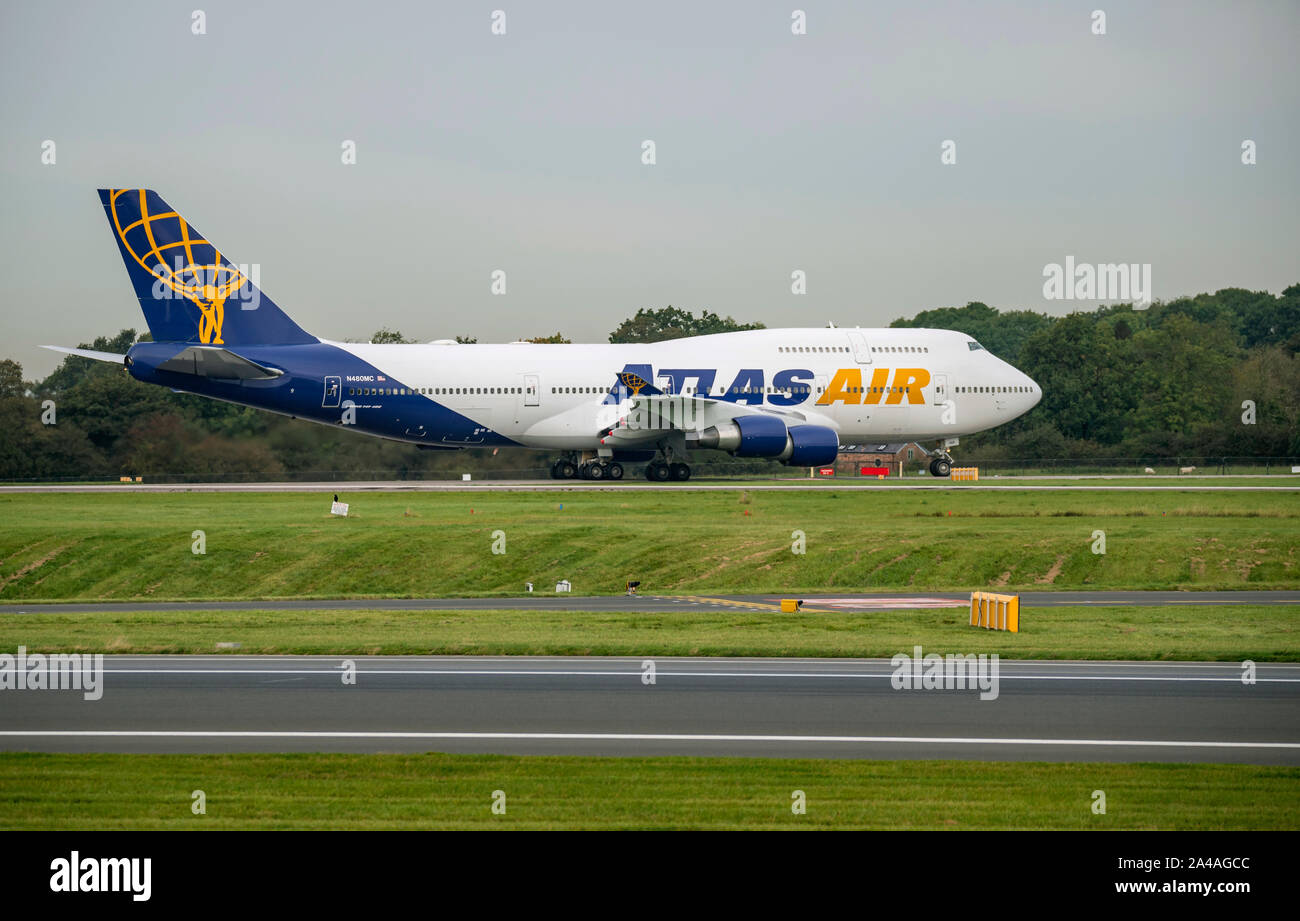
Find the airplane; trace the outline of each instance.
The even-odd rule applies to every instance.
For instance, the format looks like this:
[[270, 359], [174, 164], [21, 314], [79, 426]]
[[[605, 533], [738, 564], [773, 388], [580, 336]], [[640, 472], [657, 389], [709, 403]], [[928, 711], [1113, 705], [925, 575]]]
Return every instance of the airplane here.
[[559, 453], [550, 471], [555, 479], [622, 480], [625, 464], [644, 462], [646, 479], [657, 482], [689, 480], [691, 451], [712, 449], [747, 458], [771, 458], [794, 468], [831, 465], [842, 445], [885, 441], [931, 443], [929, 473], [948, 477], [960, 436], [990, 429], [1030, 411], [1042, 398], [1036, 382], [959, 331], [911, 328], [779, 328], [721, 333], [645, 344], [461, 344], [445, 338], [422, 344], [363, 344], [328, 340], [309, 334], [256, 287], [248, 267], [235, 265], [152, 189], [100, 189], [99, 197], [154, 341], [137, 342], [123, 355], [78, 348], [44, 346], [60, 352], [120, 364], [135, 380], [437, 450], [515, 446]]

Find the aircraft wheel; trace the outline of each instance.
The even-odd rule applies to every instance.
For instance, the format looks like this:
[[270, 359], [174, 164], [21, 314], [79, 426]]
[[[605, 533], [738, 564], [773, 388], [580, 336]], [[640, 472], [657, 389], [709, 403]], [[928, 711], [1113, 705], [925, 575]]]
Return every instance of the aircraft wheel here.
[[560, 479], [566, 479], [576, 478], [579, 469], [570, 461], [560, 461], [557, 465], [560, 471]]
[[668, 463], [656, 461], [647, 466], [646, 474], [648, 479], [654, 482], [664, 482], [669, 480], [671, 476], [671, 469]]
[[671, 479], [675, 481], [684, 481], [689, 480], [691, 473], [689, 465], [680, 462], [671, 464]]
[[563, 467], [563, 461], [556, 461], [551, 468], [551, 477], [558, 480], [564, 478]]
[[609, 480], [621, 480], [624, 475], [624, 470], [621, 464], [617, 462], [613, 462], [608, 465], [607, 471]]
[[606, 472], [606, 468], [601, 464], [597, 462], [592, 462], [584, 465], [585, 474], [585, 478], [591, 480], [601, 480], [605, 478]]
[[935, 458], [930, 465], [930, 470], [931, 474], [937, 477], [948, 477], [951, 473], [951, 462], [945, 458]]

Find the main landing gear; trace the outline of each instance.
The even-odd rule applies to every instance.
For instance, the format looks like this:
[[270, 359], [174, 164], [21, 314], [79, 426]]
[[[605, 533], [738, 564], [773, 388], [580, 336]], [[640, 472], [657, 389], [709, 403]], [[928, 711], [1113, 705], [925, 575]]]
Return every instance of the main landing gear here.
[[645, 472], [647, 480], [652, 482], [685, 481], [691, 477], [691, 469], [688, 464], [681, 462], [672, 462], [657, 460], [647, 465]]
[[595, 481], [604, 480], [622, 480], [625, 471], [623, 465], [616, 461], [597, 458], [580, 462], [570, 459], [562, 459], [554, 463], [551, 469], [552, 479], [571, 479], [576, 478]]
[[691, 471], [690, 465], [676, 458], [688, 456], [681, 443], [670, 438], [665, 438], [657, 444], [662, 455], [648, 464], [645, 470], [645, 477], [652, 482], [685, 481], [690, 479]]
[[[597, 456], [594, 452], [568, 452], [551, 466], [552, 479], [619, 480], [624, 477], [625, 469], [621, 463], [610, 458]], [[678, 458], [689, 457], [681, 447], [666, 438], [657, 445], [662, 454], [646, 465], [645, 474], [647, 481], [658, 483], [673, 481], [678, 482], [689, 480], [692, 472], [689, 464]]]

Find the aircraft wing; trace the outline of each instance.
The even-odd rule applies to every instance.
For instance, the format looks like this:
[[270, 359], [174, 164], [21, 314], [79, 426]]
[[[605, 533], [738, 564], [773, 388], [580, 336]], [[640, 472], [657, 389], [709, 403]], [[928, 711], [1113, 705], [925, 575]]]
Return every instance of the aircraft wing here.
[[626, 414], [622, 416], [602, 434], [602, 443], [613, 446], [628, 447], [661, 439], [667, 430], [679, 430], [689, 435], [699, 433], [710, 427], [745, 416], [763, 416], [779, 418], [789, 426], [811, 422], [807, 413], [796, 410], [736, 403], [695, 395], [675, 395], [655, 393], [648, 395], [638, 395], [629, 400]]

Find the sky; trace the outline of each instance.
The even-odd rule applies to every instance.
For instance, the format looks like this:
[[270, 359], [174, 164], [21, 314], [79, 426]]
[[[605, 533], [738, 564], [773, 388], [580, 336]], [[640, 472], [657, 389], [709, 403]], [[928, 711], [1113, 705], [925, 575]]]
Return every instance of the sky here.
[[[1058, 315], [1098, 303], [1045, 299], [1044, 266], [1066, 262], [1150, 264], [1155, 299], [1235, 287], [1276, 292], [1300, 280], [1300, 4], [1289, 2], [814, 3], [810, 0], [676, 3], [526, 2], [30, 2], [0, 4], [0, 272], [4, 279], [0, 355], [20, 361], [28, 378], [44, 377], [61, 359], [39, 344], [73, 345], [144, 323], [94, 189], [152, 187], [235, 262], [259, 266], [261, 288], [306, 330], [329, 339], [365, 339], [382, 326], [425, 340], [463, 335], [494, 342], [561, 332], [575, 341], [599, 342], [641, 306], [707, 310], [770, 326], [870, 326], [971, 300]], [[805, 272], [806, 293], [792, 293], [793, 271]], [[1241, 162], [1245, 140], [1254, 141], [1256, 163]], [[794, 34], [794, 10], [805, 12], [806, 33]], [[491, 292], [496, 270], [505, 273], [505, 294]], [[954, 142], [955, 163], [943, 163], [944, 141]], [[355, 163], [343, 163], [344, 142], [355, 143]], [[504, 35], [492, 32], [496, 10], [504, 13]], [[644, 141], [654, 141], [654, 164], [644, 163]]]

